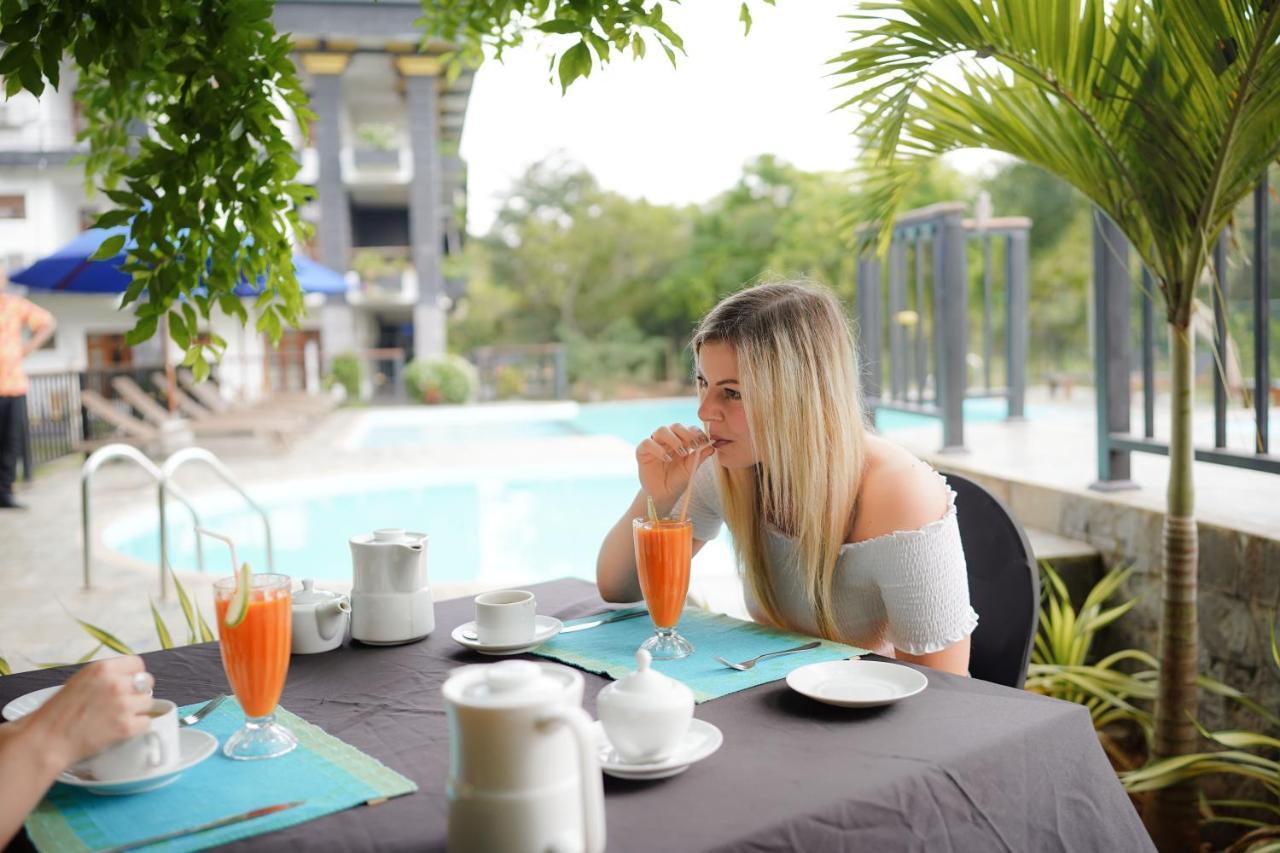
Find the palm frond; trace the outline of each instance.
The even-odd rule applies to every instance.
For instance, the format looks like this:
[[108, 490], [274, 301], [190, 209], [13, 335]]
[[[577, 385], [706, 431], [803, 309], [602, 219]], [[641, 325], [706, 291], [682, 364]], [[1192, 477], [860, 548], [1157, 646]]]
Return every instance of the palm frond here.
[[1071, 183], [1119, 225], [1168, 293], [1170, 321], [1185, 327], [1196, 281], [1213, 241], [1264, 169], [1280, 155], [1280, 19], [1280, 4], [1230, 0], [1058, 0], [1050, 5], [1036, 0], [875, 0], [850, 17], [859, 26], [849, 50], [834, 59], [835, 74], [852, 93], [842, 106], [862, 113], [858, 132], [866, 147], [869, 179], [862, 215], [877, 227], [879, 246], [909, 184], [926, 163], [956, 148], [977, 147], [1003, 152], [1039, 166]]

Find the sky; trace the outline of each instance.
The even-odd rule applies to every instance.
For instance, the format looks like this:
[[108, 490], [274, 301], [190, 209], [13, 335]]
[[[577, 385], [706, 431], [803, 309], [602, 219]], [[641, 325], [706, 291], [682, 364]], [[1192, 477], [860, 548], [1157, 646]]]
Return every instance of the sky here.
[[[489, 60], [476, 73], [460, 150], [468, 165], [468, 228], [473, 233], [486, 233], [500, 205], [500, 196], [529, 165], [557, 153], [584, 165], [607, 190], [657, 203], [702, 203], [733, 186], [744, 163], [763, 153], [773, 153], [805, 170], [849, 169], [855, 157], [853, 113], [833, 111], [842, 100], [826, 62], [848, 47], [851, 22], [839, 17], [853, 6], [846, 0], [779, 0], [775, 8], [756, 0], [751, 3], [754, 25], [746, 38], [738, 17], [739, 0], [691, 0], [681, 5], [663, 4], [667, 22], [683, 37], [687, 56], [680, 56], [675, 70], [651, 38], [646, 59], [635, 62], [628, 54], [576, 81], [564, 96], [547, 73], [551, 53], [575, 43], [567, 37], [551, 37], [506, 53], [501, 63]], [[962, 168], [982, 168], [981, 154], [955, 163]]]

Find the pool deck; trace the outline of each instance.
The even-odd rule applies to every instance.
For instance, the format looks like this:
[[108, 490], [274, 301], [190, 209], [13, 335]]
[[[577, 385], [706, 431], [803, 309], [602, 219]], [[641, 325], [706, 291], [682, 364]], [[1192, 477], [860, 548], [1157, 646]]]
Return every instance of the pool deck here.
[[[76, 661], [97, 643], [76, 628], [77, 618], [106, 629], [136, 651], [159, 648], [149, 605], [154, 601], [178, 643], [186, 639], [185, 625], [175, 596], [160, 600], [157, 565], [124, 558], [101, 545], [100, 532], [111, 522], [155, 505], [154, 485], [136, 468], [112, 464], [99, 471], [93, 489], [96, 547], [92, 590], [82, 587], [79, 457], [70, 457], [45, 467], [35, 482], [18, 490], [29, 511], [0, 511], [0, 656], [17, 672], [48, 663]], [[418, 468], [470, 467], [480, 462], [495, 466], [618, 464], [631, 458], [633, 450], [625, 441], [611, 436], [568, 436], [494, 442], [468, 442], [408, 449], [356, 450], [350, 438], [369, 408], [340, 410], [284, 452], [251, 443], [209, 444], [249, 490], [312, 478], [371, 477]], [[1157, 513], [1163, 511], [1167, 459], [1134, 453], [1134, 477], [1142, 489], [1103, 495], [1088, 489], [1095, 462], [1091, 409], [1079, 418], [967, 425], [969, 453], [937, 454], [940, 433], [932, 428], [895, 433], [892, 437], [938, 465], [1002, 483], [1006, 500], [1019, 483], [1030, 490], [1056, 491]], [[1196, 463], [1199, 519], [1257, 537], [1280, 539], [1280, 477]], [[741, 592], [722, 538], [695, 565], [695, 597], [720, 611], [742, 614]], [[211, 574], [181, 573], [181, 580], [212, 623], [211, 577], [223, 574], [216, 551], [210, 549]], [[1052, 533], [1062, 532], [1049, 502], [1023, 499], [1024, 524]], [[179, 474], [179, 484], [194, 498], [226, 492], [212, 476], [194, 467]], [[433, 586], [437, 600], [476, 593], [487, 584]], [[340, 582], [317, 584], [341, 590]], [[1069, 548], [1073, 544], [1059, 539], [1055, 546]]]

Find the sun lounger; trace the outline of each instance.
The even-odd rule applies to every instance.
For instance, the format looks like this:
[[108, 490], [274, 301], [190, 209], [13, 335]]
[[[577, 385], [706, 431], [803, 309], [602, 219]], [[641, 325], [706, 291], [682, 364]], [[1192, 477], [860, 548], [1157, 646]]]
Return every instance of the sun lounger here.
[[[160, 433], [157, 428], [123, 411], [91, 389], [84, 389], [80, 392], [81, 404], [89, 413], [113, 426], [119, 434], [110, 440], [118, 440], [122, 438], [130, 443], [143, 447], [149, 446], [158, 441]], [[80, 449], [89, 449], [102, 443], [98, 440], [82, 442]]]
[[[270, 438], [283, 446], [293, 434], [291, 430], [267, 419], [236, 415], [214, 417], [198, 420], [190, 420], [186, 423], [197, 437], [223, 437], [239, 435], [248, 435]], [[172, 415], [129, 377], [119, 376], [112, 379], [112, 386], [117, 393], [151, 424], [160, 427], [176, 418]]]
[[[175, 400], [178, 410], [194, 421], [202, 421], [222, 419], [229, 421], [244, 421], [252, 419], [256, 423], [265, 423], [282, 429], [300, 431], [308, 427], [311, 423], [307, 416], [302, 413], [246, 410], [238, 411], [227, 408], [218, 410], [199, 402], [180, 388], [175, 388]], [[158, 371], [152, 375], [152, 380], [158, 388], [163, 387], [166, 381], [163, 373]]]
[[221, 414], [251, 412], [284, 413], [305, 416], [309, 418], [332, 411], [340, 405], [341, 399], [329, 394], [312, 394], [305, 392], [274, 392], [261, 400], [250, 403], [239, 403], [226, 399], [212, 383], [198, 383], [188, 371], [178, 371], [178, 380], [189, 393], [203, 406]]

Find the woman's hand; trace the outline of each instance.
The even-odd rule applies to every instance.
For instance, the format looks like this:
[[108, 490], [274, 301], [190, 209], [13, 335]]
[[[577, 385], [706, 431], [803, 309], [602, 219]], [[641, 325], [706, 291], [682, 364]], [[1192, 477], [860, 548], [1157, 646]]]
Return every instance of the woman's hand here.
[[61, 770], [124, 739], [147, 730], [151, 719], [147, 714], [153, 703], [150, 689], [153, 683], [140, 657], [126, 656], [90, 663], [66, 681], [65, 686], [38, 709], [17, 721], [0, 726], [0, 849], [6, 846]]
[[[60, 690], [31, 715], [28, 734], [44, 741], [43, 746], [65, 767], [99, 752], [117, 742], [145, 731], [150, 723], [149, 711], [153, 703], [150, 687], [155, 683], [138, 656], [123, 656], [89, 664], [70, 678]], [[145, 690], [139, 692], [138, 685], [145, 685]]]
[[676, 424], [660, 428], [637, 446], [636, 455], [640, 482], [643, 491], [654, 499], [660, 513], [668, 513], [688, 486], [693, 473], [701, 461], [716, 452], [707, 435], [699, 429]]

